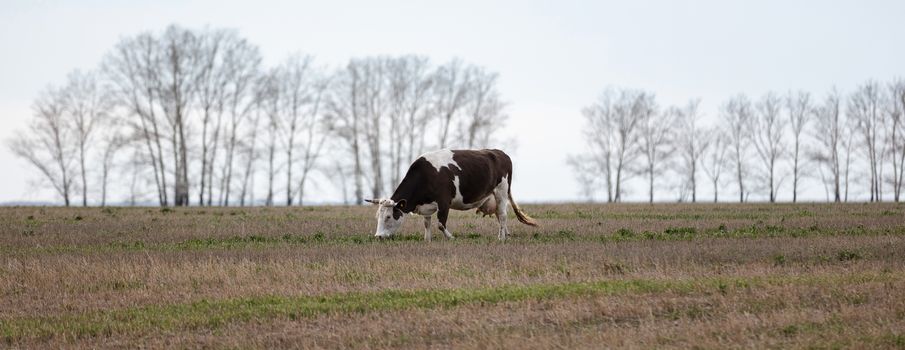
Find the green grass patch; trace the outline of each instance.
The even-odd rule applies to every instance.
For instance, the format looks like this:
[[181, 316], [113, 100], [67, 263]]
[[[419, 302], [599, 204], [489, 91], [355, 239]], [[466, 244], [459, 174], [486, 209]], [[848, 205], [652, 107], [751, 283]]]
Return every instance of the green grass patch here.
[[[652, 293], [719, 293], [724, 294], [772, 285], [834, 285], [842, 283], [856, 283], [883, 282], [901, 279], [891, 274], [854, 274], [821, 276], [774, 276], [759, 278], [706, 278], [682, 280], [641, 279], [529, 285], [515, 285], [494, 287], [408, 291], [394, 290], [334, 294], [319, 296], [258, 296], [218, 300], [201, 300], [189, 303], [38, 317], [0, 318], [0, 336], [9, 345], [24, 339], [62, 337], [66, 340], [126, 333], [133, 334], [147, 334], [155, 332], [200, 329], [216, 329], [231, 323], [281, 318], [286, 319], [309, 318], [321, 314], [340, 313], [362, 313], [393, 310], [451, 308], [463, 305], [483, 305], [530, 300], [542, 300], [564, 298]], [[800, 326], [781, 330], [786, 335], [800, 332]]]
[[[867, 229], [861, 226], [842, 229], [830, 228], [822, 228], [815, 225], [808, 227], [793, 227], [758, 223], [729, 230], [724, 223], [716, 227], [704, 229], [680, 226], [667, 228], [659, 232], [648, 231], [636, 232], [628, 228], [622, 228], [610, 233], [590, 233], [584, 234], [568, 229], [542, 232], [536, 231], [528, 235], [512, 235], [506, 244], [541, 244], [561, 242], [583, 242], [596, 243], [652, 240], [669, 241], [720, 238], [756, 238], [834, 236], [870, 236], [889, 235], [898, 236], [905, 235], [905, 225], [889, 228]], [[284, 234], [280, 236], [249, 235], [245, 236], [198, 238], [175, 242], [149, 243], [141, 240], [125, 241], [118, 241], [102, 244], [82, 245], [78, 244], [41, 246], [17, 248], [13, 247], [0, 247], [0, 253], [11, 254], [37, 254], [74, 252], [87, 253], [100, 253], [138, 251], [186, 251], [220, 249], [248, 249], [287, 246], [324, 244], [345, 245], [376, 244], [408, 244], [423, 242], [423, 233], [407, 233], [399, 234], [389, 239], [378, 239], [371, 235], [327, 234], [323, 232], [317, 232], [310, 234]], [[497, 241], [496, 235], [466, 231], [451, 241], [440, 239], [430, 244], [484, 244]], [[861, 258], [860, 253], [836, 255], [838, 261], [856, 260]], [[35, 231], [26, 231], [22, 235], [31, 235]]]
[[0, 335], [10, 344], [25, 338], [40, 338], [63, 337], [67, 339], [75, 339], [123, 333], [138, 333], [205, 328], [214, 329], [230, 323], [261, 319], [285, 318], [292, 319], [304, 318], [327, 313], [358, 313], [416, 308], [448, 308], [469, 304], [489, 304], [579, 296], [655, 292], [669, 290], [691, 290], [695, 283], [689, 281], [669, 282], [646, 280], [628, 280], [577, 283], [466, 289], [403, 291], [394, 290], [366, 293], [350, 293], [320, 296], [301, 296], [297, 297], [263, 296], [212, 301], [204, 300], [191, 303], [162, 306], [153, 306], [49, 317], [6, 319], [0, 320]]

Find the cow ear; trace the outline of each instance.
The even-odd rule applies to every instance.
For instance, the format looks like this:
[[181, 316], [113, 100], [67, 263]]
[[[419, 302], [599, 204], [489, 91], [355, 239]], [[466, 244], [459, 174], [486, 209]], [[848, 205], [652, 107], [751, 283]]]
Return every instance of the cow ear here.
[[406, 201], [405, 199], [401, 199], [395, 206], [395, 208], [402, 210], [405, 206], [406, 205]]
[[364, 199], [364, 201], [370, 203], [375, 204], [379, 204], [379, 201], [374, 199]]

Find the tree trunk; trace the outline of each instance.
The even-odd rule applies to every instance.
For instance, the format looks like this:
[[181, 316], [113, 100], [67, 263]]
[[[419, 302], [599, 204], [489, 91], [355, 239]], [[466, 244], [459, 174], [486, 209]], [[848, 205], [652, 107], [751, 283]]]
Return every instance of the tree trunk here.
[[102, 172], [102, 182], [101, 207], [105, 207], [106, 205], [107, 190], [108, 172], [108, 168], [106, 164], [105, 163]]
[[70, 206], [70, 201], [69, 184], [70, 182], [65, 165], [62, 159], [59, 159], [59, 166], [61, 170], [62, 178], [62, 192], [65, 206], [68, 207]]
[[697, 161], [695, 159], [692, 163], [691, 173], [691, 177], [692, 203], [696, 203], [696, 165]]
[[140, 116], [143, 134], [147, 146], [151, 164], [153, 169], [154, 177], [156, 188], [158, 192], [158, 200], [160, 205], [165, 205], [158, 168], [151, 137], [146, 125], [145, 118], [142, 116]]
[[744, 188], [742, 175], [741, 162], [740, 158], [737, 158], [737, 177], [739, 188], [739, 195], [740, 203], [744, 203]]
[[[292, 151], [293, 146], [291, 144], [288, 148], [286, 153], [287, 157], [287, 177], [286, 182], [287, 186], [286, 191], [286, 206], [292, 206], [293, 199], [292, 188], [292, 170], [293, 166]], [[290, 145], [292, 142], [290, 140]]]
[[359, 146], [357, 136], [352, 136], [356, 138], [353, 142], [354, 166], [355, 190], [356, 204], [361, 204], [363, 201], [363, 197], [362, 170], [359, 152]]
[[157, 152], [157, 160], [158, 164], [157, 168], [160, 173], [160, 186], [161, 206], [169, 206], [168, 193], [168, 189], [166, 177], [166, 168], [163, 160], [164, 156], [162, 149], [161, 139], [158, 125], [156, 121], [156, 116], [151, 112], [149, 119], [153, 128], [154, 142], [156, 144]]
[[202, 120], [202, 137], [201, 144], [202, 148], [201, 161], [200, 188], [199, 187], [198, 205], [203, 207], [205, 203], [204, 199], [206, 182], [207, 158], [208, 147], [207, 134], [207, 130], [209, 122], [209, 115], [208, 108], [204, 108], [204, 116]]
[[774, 182], [774, 173], [775, 165], [773, 160], [771, 158], [770, 165], [769, 185], [770, 187], [770, 203], [775, 203], [776, 197]]
[[79, 153], [80, 171], [82, 187], [82, 206], [87, 208], [87, 182], [85, 160], [85, 144], [84, 140], [80, 140], [79, 145]]
[[799, 178], [799, 142], [796, 136], [794, 152], [793, 177], [793, 198], [792, 202], [795, 203], [797, 202], [797, 190]]
[[231, 185], [233, 169], [233, 165], [235, 150], [235, 146], [237, 141], [236, 136], [235, 125], [231, 134], [230, 143], [227, 149], [226, 162], [225, 185], [223, 189], [224, 195], [224, 205], [229, 207], [229, 203], [231, 191]]
[[834, 201], [838, 203], [841, 202], [841, 190], [839, 161], [838, 158], [838, 152], [835, 150], [833, 151], [837, 153], [833, 156], [834, 178]]
[[266, 206], [273, 206], [274, 202], [274, 193], [273, 189], [275, 173], [274, 163], [275, 153], [275, 148], [272, 143], [269, 148], [269, 160], [268, 183], [268, 191], [265, 203]]
[[611, 157], [608, 152], [605, 156], [605, 164], [606, 168], [603, 174], [606, 176], [607, 194], [607, 202], [612, 203], [614, 199], [613, 192], [613, 187], [612, 180], [613, 182], [611, 171]]
[[182, 195], [181, 202], [183, 206], [188, 206], [190, 198], [189, 189], [188, 164], [188, 148], [185, 133], [185, 128], [184, 124], [180, 126], [181, 151], [182, 171]]

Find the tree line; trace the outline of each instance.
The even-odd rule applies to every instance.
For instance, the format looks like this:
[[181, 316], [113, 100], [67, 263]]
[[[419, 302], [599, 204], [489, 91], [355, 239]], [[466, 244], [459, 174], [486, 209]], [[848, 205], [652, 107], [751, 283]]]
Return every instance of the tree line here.
[[905, 80], [899, 79], [886, 83], [869, 80], [847, 94], [834, 89], [818, 97], [804, 91], [783, 93], [769, 92], [756, 99], [740, 94], [729, 98], [720, 105], [716, 123], [704, 126], [699, 99], [693, 99], [681, 106], [660, 107], [653, 92], [621, 88], [607, 88], [592, 105], [583, 109], [585, 128], [584, 137], [589, 147], [585, 153], [570, 155], [567, 161], [574, 171], [582, 196], [589, 200], [604, 195], [607, 202], [622, 202], [626, 191], [625, 180], [639, 176], [647, 185], [647, 200], [653, 203], [656, 187], [666, 187], [677, 191], [679, 201], [698, 202], [698, 188], [711, 185], [714, 203], [718, 201], [721, 189], [727, 185], [736, 190], [739, 202], [747, 202], [751, 194], [762, 195], [771, 202], [776, 202], [781, 190], [790, 193], [792, 202], [798, 202], [803, 179], [810, 179], [822, 184], [827, 201], [846, 201], [863, 185], [871, 202], [892, 198], [896, 203], [901, 199], [905, 174]]
[[194, 30], [173, 25], [160, 32], [146, 32], [119, 40], [95, 70], [71, 72], [63, 85], [44, 89], [33, 102], [33, 116], [27, 128], [8, 141], [9, 149], [40, 172], [43, 181], [67, 206], [73, 203], [107, 205], [113, 185], [125, 190], [124, 204], [155, 202], [163, 206], [210, 205], [302, 205], [315, 173], [341, 191], [345, 202], [360, 203], [365, 196], [379, 197], [388, 193], [401, 179], [411, 160], [428, 149], [454, 147], [485, 147], [507, 119], [506, 106], [497, 87], [498, 73], [455, 59], [438, 65], [418, 55], [357, 57], [342, 66], [333, 68], [316, 63], [312, 56], [293, 54], [275, 66], [264, 66], [259, 48], [232, 30], [216, 29]]

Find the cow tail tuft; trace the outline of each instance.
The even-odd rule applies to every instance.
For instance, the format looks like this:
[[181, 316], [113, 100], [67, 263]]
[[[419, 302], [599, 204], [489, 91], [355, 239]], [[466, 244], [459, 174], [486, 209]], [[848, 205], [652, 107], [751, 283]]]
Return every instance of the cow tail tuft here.
[[511, 188], [508, 192], [509, 200], [518, 220], [522, 223], [527, 225], [536, 227], [538, 225], [535, 220], [526, 214], [522, 211], [514, 200], [511, 193]]

